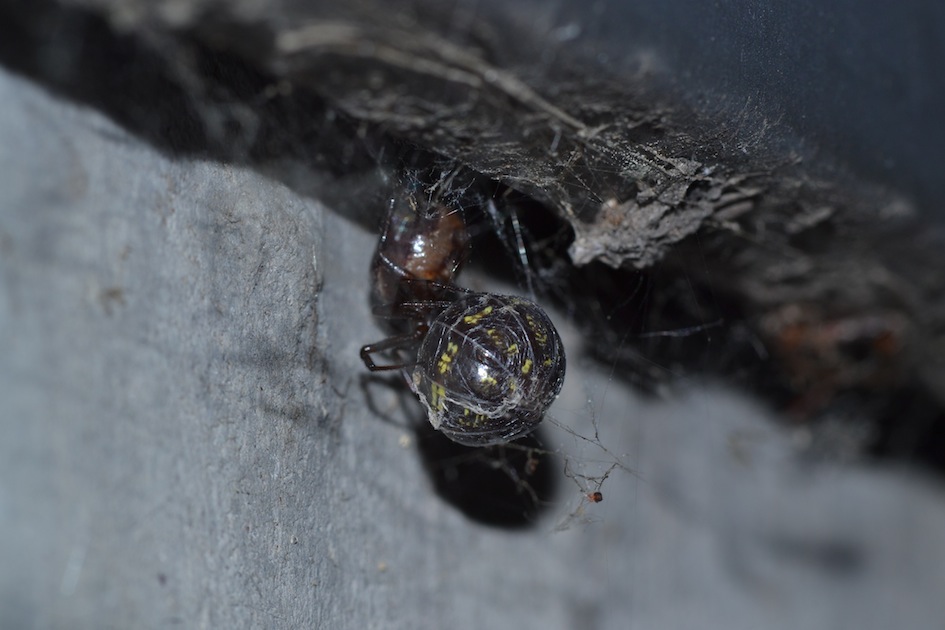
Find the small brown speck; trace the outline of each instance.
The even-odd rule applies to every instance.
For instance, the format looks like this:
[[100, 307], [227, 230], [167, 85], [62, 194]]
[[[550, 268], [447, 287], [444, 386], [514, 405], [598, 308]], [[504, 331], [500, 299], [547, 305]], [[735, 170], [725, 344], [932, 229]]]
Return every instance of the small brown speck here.
[[113, 312], [113, 305], [124, 306], [125, 304], [124, 291], [121, 287], [111, 287], [101, 290], [99, 298], [106, 315], [111, 316]]

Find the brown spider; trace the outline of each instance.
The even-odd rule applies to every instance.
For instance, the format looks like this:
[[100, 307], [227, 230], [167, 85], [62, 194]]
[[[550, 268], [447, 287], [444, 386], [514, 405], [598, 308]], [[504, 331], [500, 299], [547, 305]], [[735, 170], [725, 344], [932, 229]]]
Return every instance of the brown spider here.
[[[409, 386], [426, 408], [431, 425], [456, 442], [474, 447], [505, 443], [528, 434], [540, 423], [547, 408], [560, 392], [565, 372], [565, 354], [559, 335], [545, 312], [535, 303], [521, 297], [472, 292], [452, 283], [467, 257], [470, 239], [462, 213], [435, 200], [419, 205], [411, 195], [407, 203], [392, 203], [371, 267], [373, 312], [388, 322], [393, 335], [381, 341], [363, 346], [360, 355], [370, 371], [402, 370]], [[372, 355], [386, 351], [406, 352], [408, 359], [378, 366]]]

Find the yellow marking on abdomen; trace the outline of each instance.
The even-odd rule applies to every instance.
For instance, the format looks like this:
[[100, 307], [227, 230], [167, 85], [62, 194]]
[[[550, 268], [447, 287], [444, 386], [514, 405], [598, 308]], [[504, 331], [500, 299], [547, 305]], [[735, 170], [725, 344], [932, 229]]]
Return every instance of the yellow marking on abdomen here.
[[464, 317], [464, 322], [467, 324], [475, 324], [479, 322], [482, 318], [490, 314], [493, 310], [493, 306], [489, 306], [481, 311], [473, 315], [469, 315]]

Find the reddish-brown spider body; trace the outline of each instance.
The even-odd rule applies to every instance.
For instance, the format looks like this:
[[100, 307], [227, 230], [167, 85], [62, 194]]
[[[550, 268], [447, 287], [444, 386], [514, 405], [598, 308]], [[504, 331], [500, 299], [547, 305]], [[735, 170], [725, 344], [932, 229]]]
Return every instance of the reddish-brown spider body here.
[[441, 204], [434, 204], [420, 210], [414, 203], [392, 203], [386, 225], [371, 265], [372, 281], [372, 301], [376, 309], [393, 308], [409, 300], [417, 301], [438, 299], [443, 287], [450, 286], [467, 257], [469, 237], [462, 214]]

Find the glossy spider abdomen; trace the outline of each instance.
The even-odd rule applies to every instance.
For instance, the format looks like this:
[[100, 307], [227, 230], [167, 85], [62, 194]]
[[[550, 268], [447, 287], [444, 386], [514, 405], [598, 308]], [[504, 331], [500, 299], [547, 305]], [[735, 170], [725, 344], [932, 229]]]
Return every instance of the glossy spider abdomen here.
[[[462, 213], [441, 204], [432, 204], [420, 210], [414, 204], [400, 203], [392, 207], [372, 264], [372, 303], [381, 308], [409, 301], [438, 299], [437, 286], [450, 285], [466, 259], [469, 239]], [[413, 281], [429, 281], [426, 285]]]
[[541, 421], [547, 409], [560, 392], [565, 375], [565, 355], [560, 338], [550, 319], [538, 305], [523, 298], [480, 293], [469, 293], [454, 302], [433, 319], [418, 351], [417, 362], [411, 373], [410, 385], [426, 408], [432, 425], [456, 442], [471, 446], [483, 446], [504, 443], [530, 433]]

